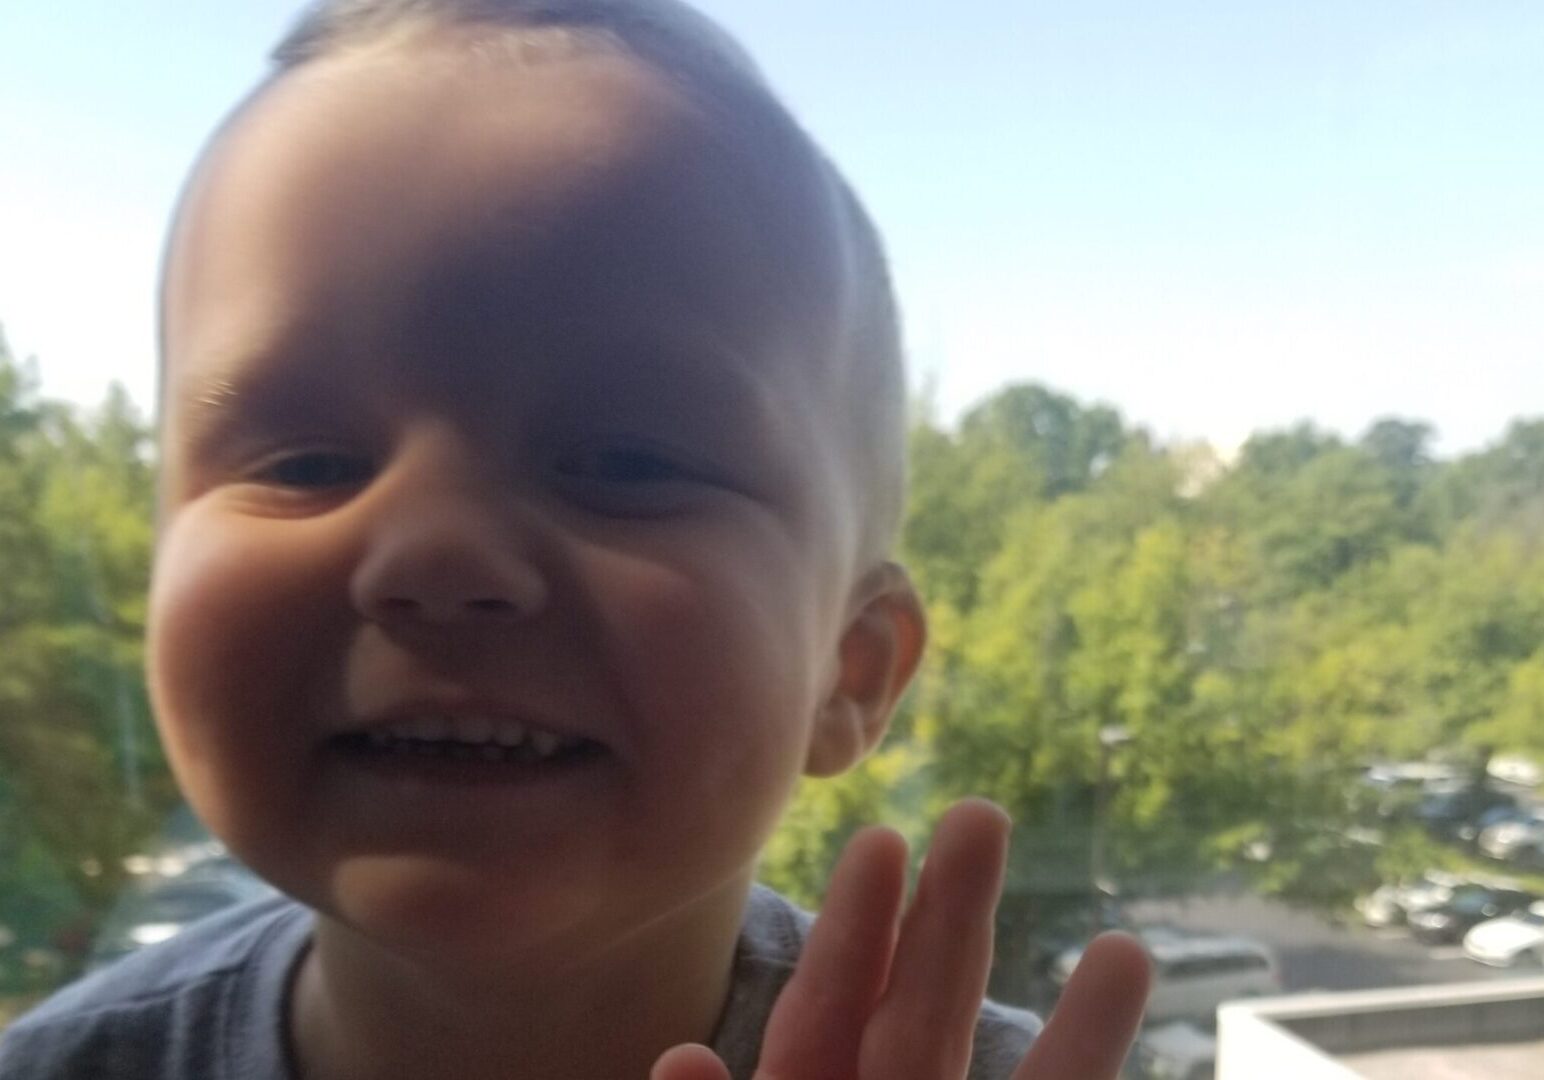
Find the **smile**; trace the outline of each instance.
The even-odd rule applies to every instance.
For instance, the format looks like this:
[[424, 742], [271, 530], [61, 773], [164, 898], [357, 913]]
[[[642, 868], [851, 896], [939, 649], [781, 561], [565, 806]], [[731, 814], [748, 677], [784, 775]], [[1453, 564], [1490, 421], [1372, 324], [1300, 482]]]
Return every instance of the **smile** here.
[[505, 718], [474, 714], [450, 714], [429, 713], [366, 730], [336, 735], [331, 742], [340, 749], [360, 754], [394, 756], [417, 756], [466, 761], [511, 762], [542, 762], [588, 755], [601, 751], [600, 745], [582, 737], [565, 735]]

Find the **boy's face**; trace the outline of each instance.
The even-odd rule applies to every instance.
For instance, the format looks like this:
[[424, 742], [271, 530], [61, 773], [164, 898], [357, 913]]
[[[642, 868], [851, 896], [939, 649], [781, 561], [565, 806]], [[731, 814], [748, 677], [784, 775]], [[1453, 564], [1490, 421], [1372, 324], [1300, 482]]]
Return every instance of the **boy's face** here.
[[[316, 62], [269, 87], [220, 140], [192, 186], [170, 258], [165, 305], [165, 500], [153, 595], [150, 672], [164, 739], [184, 788], [209, 825], [258, 871], [311, 906], [409, 946], [492, 948], [491, 928], [514, 946], [616, 933], [742, 884], [801, 768], [844, 768], [854, 753], [825, 707], [850, 677], [858, 531], [840, 451], [831, 365], [843, 282], [828, 213], [811, 172], [701, 120], [661, 78], [617, 56], [582, 55], [521, 66], [441, 45]], [[504, 761], [372, 746], [371, 735], [521, 742]]]

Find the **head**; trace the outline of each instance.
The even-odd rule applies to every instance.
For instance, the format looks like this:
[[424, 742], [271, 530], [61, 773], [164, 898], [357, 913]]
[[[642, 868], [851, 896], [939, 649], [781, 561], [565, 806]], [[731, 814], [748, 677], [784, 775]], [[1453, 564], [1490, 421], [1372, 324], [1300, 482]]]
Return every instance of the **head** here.
[[188, 186], [169, 245], [163, 294], [163, 499], [152, 603], [151, 684], [169, 756], [193, 804], [234, 851], [280, 887], [336, 919], [409, 948], [442, 949], [452, 937], [486, 950], [491, 926], [508, 938], [598, 940], [741, 888], [798, 775], [841, 773], [877, 743], [922, 651], [922, 614], [904, 574], [888, 557], [900, 508], [903, 386], [893, 307], [876, 236], [852, 193], [722, 33], [672, 1], [345, 0], [317, 7], [277, 50], [278, 69], [217, 133]]

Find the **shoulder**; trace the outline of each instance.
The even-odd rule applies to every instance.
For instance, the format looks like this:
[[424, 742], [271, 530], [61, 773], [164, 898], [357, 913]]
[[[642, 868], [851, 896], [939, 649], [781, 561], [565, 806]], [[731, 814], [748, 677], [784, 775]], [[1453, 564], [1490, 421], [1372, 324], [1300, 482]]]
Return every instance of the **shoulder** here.
[[310, 938], [311, 912], [285, 897], [273, 897], [242, 904], [201, 920], [167, 942], [140, 951], [71, 984], [16, 1021], [0, 1038], [0, 1080], [91, 1075], [106, 1077], [220, 1076], [237, 1063], [217, 1060], [257, 1024], [278, 1023], [288, 971]]
[[1042, 1027], [1040, 1019], [1031, 1012], [988, 1000], [983, 1003], [977, 1022], [972, 1060], [967, 1080], [1005, 1080], [1010, 1077]]
[[753, 887], [748, 899], [739, 942], [739, 962], [760, 968], [777, 969], [789, 974], [797, 961], [815, 918], [814, 914], [800, 907], [768, 887], [758, 884]]
[[[748, 899], [736, 961], [731, 999], [718, 1040], [727, 1051], [736, 1043], [753, 1042], [759, 1047], [760, 1033], [777, 995], [795, 967], [815, 916], [770, 889], [757, 884]], [[982, 1003], [975, 1034], [975, 1043], [969, 1080], [994, 1080], [1009, 1076], [1042, 1026], [1035, 1014], [987, 1000]]]
[[288, 930], [309, 933], [310, 912], [290, 899], [276, 896], [237, 905], [198, 921], [169, 941], [139, 951], [64, 988], [17, 1022], [16, 1028], [62, 1021], [74, 1022], [93, 1014], [134, 1007], [152, 1001], [179, 996], [206, 984], [215, 983], [243, 970]]

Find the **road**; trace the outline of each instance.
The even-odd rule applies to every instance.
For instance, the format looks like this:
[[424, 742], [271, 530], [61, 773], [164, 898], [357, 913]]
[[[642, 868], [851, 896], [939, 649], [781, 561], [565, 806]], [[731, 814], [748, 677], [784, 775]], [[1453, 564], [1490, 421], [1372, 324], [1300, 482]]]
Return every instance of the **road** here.
[[1513, 972], [1488, 968], [1465, 958], [1458, 945], [1433, 947], [1416, 942], [1402, 929], [1374, 930], [1357, 923], [1338, 925], [1318, 914], [1306, 912], [1241, 892], [1169, 901], [1141, 901], [1128, 904], [1127, 914], [1137, 925], [1166, 924], [1200, 932], [1238, 934], [1271, 946], [1278, 955], [1284, 991], [1371, 989], [1381, 987], [1475, 981], [1509, 977]]

